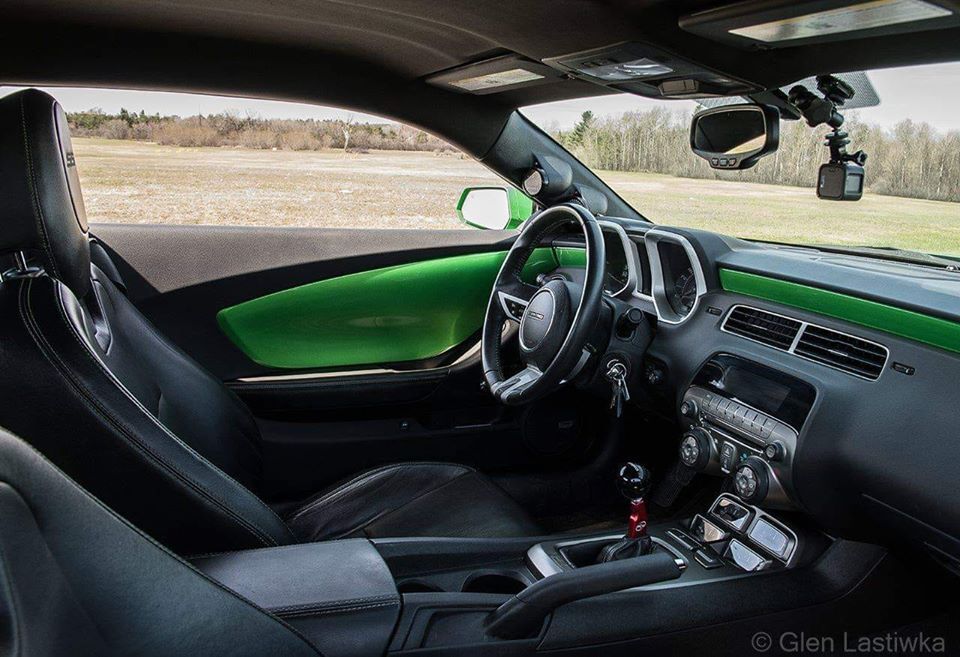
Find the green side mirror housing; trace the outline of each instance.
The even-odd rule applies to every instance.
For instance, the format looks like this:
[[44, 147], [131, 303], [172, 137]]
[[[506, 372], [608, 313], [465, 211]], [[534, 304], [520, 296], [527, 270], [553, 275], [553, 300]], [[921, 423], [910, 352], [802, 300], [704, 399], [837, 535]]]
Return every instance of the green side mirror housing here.
[[506, 186], [478, 186], [465, 188], [461, 194], [456, 207], [457, 218], [463, 223], [474, 228], [495, 230], [514, 229], [534, 213], [534, 201], [515, 188]]

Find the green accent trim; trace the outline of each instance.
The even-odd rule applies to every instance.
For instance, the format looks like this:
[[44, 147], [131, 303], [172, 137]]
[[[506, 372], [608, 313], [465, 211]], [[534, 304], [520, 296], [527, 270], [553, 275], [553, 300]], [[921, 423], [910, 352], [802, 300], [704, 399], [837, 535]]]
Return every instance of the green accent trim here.
[[586, 267], [586, 250], [582, 247], [554, 247], [558, 263], [563, 267]]
[[787, 305], [854, 323], [951, 351], [960, 353], [960, 324], [947, 320], [885, 304], [801, 284], [749, 273], [727, 269], [720, 269], [720, 281], [725, 290]]
[[[507, 252], [492, 252], [440, 258], [350, 274], [288, 289], [225, 308], [216, 315], [219, 326], [232, 342], [254, 361], [269, 368], [317, 369], [414, 361], [438, 356], [468, 339], [481, 328], [491, 288]], [[532, 282], [538, 274], [554, 270], [558, 263], [551, 248], [539, 248], [530, 256], [521, 277]]]

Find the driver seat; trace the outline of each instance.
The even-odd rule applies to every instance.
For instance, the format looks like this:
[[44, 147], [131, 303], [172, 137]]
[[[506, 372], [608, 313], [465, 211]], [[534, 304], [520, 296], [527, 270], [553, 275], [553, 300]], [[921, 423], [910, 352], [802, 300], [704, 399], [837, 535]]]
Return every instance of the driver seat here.
[[[259, 497], [263, 473], [259, 431], [249, 410], [229, 389], [158, 332], [138, 311], [100, 266], [91, 263], [91, 246], [66, 117], [58, 103], [47, 94], [31, 88], [0, 99], [0, 222], [0, 257], [11, 260], [0, 286], [0, 423], [20, 434], [87, 490], [156, 539], [183, 555], [358, 536], [438, 536], [501, 537], [539, 535], [540, 529], [507, 494], [481, 473], [460, 464], [404, 463], [374, 469], [318, 494], [282, 517]], [[108, 272], [111, 263], [97, 259]]]

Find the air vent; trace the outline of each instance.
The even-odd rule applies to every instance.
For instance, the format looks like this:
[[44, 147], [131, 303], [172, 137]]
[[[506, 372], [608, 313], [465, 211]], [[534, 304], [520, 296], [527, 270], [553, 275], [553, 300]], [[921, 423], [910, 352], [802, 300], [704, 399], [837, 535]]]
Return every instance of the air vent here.
[[883, 345], [854, 336], [785, 316], [742, 305], [736, 305], [729, 312], [721, 328], [725, 332], [732, 333], [815, 362], [870, 380], [876, 380], [884, 369], [889, 353]]
[[794, 351], [798, 355], [836, 368], [855, 375], [874, 380], [882, 373], [888, 353], [885, 347], [856, 337], [813, 325], [806, 325]]
[[745, 306], [735, 306], [728, 316], [723, 327], [726, 331], [784, 350], [789, 350], [801, 327], [802, 323], [797, 320]]

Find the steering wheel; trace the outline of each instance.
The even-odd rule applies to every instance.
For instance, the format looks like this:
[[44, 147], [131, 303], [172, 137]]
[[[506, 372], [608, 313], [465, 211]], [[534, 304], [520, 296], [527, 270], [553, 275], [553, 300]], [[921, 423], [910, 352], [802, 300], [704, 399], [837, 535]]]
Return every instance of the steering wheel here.
[[[535, 400], [558, 388], [581, 369], [591, 354], [585, 348], [598, 318], [601, 305], [604, 278], [605, 250], [601, 229], [595, 217], [585, 207], [570, 203], [548, 208], [529, 220], [509, 251], [495, 281], [486, 312], [482, 334], [481, 353], [485, 380], [492, 394], [501, 402], [510, 405], [519, 405]], [[577, 223], [585, 237], [586, 273], [582, 284], [553, 276], [539, 287], [521, 281], [520, 274], [526, 262], [545, 236], [565, 224]], [[505, 321], [519, 322], [520, 358], [524, 368], [519, 372], [505, 379], [501, 364], [501, 337]]]

